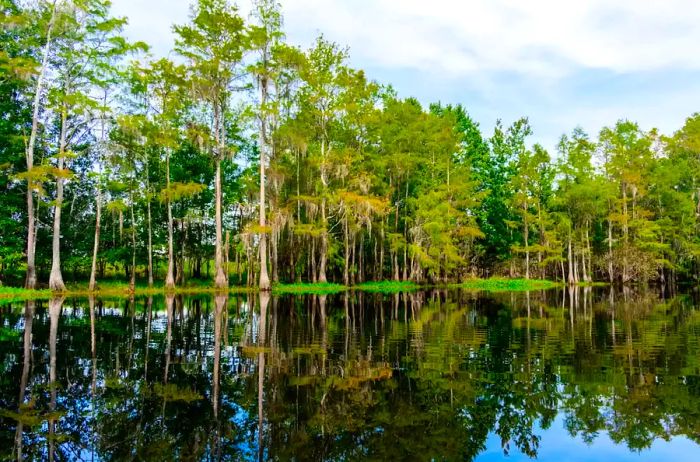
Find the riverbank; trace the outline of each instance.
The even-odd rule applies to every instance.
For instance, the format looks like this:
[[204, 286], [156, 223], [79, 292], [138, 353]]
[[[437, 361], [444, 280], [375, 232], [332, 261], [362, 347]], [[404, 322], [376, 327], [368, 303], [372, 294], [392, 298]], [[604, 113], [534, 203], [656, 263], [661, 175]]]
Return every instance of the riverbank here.
[[[409, 281], [386, 281], [366, 282], [351, 286], [334, 283], [307, 283], [275, 284], [272, 289], [272, 294], [330, 294], [353, 290], [380, 293], [392, 293], [434, 288], [458, 288], [470, 290], [494, 291], [519, 291], [540, 290], [561, 287], [561, 283], [547, 280], [495, 278], [473, 279], [459, 283], [440, 285], [422, 285]], [[166, 293], [166, 289], [161, 282], [150, 287], [140, 281], [131, 292], [128, 282], [110, 281], [98, 284], [97, 290], [91, 292], [86, 283], [69, 284], [65, 292], [53, 292], [48, 289], [37, 289], [33, 290], [11, 287], [0, 287], [0, 301], [14, 300], [46, 299], [56, 295], [86, 297], [91, 295], [100, 296], [158, 295]], [[179, 286], [167, 293], [180, 294], [219, 293], [223, 292], [234, 293], [254, 293], [258, 291], [256, 287], [232, 286], [223, 291], [215, 289], [209, 281], [191, 281], [185, 286]]]

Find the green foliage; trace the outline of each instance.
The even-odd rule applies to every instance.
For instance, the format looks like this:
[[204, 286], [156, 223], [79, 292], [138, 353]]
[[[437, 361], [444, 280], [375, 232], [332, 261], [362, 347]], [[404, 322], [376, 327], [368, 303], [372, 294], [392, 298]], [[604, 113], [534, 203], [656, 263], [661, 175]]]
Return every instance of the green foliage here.
[[[273, 283], [326, 281], [351, 287], [369, 280], [438, 284], [479, 277], [539, 278], [589, 284], [593, 282], [699, 281], [700, 261], [700, 115], [692, 115], [677, 133], [667, 137], [623, 119], [592, 137], [579, 128], [562, 137], [555, 156], [530, 141], [533, 129], [525, 116], [508, 125], [498, 120], [492, 134], [484, 134], [463, 105], [435, 104], [424, 107], [414, 98], [399, 98], [391, 86], [380, 84], [350, 65], [348, 49], [319, 35], [307, 50], [286, 44], [282, 5], [272, 0], [256, 0], [248, 19], [229, 0], [197, 0], [188, 23], [175, 26], [177, 61], [141, 55], [148, 47], [121, 37], [127, 18], [112, 17], [107, 0], [72, 0], [31, 3], [2, 0], [0, 27], [0, 209], [0, 283], [18, 286], [22, 284], [28, 224], [27, 189], [36, 203], [36, 267], [41, 282], [46, 280], [53, 258], [50, 223], [60, 205], [64, 216], [57, 230], [64, 278], [68, 284], [85, 280], [91, 271], [95, 232], [100, 227], [95, 266], [98, 280], [120, 275], [163, 280], [170, 269], [177, 285], [222, 274], [250, 287], [265, 261]], [[34, 96], [46, 48], [49, 52], [37, 109], [37, 137], [31, 169], [24, 154], [32, 122]]]
[[467, 289], [490, 291], [496, 292], [501, 291], [528, 291], [554, 288], [559, 285], [555, 282], [546, 280], [528, 279], [515, 279], [493, 278], [487, 279], [477, 279], [465, 281], [456, 286]]

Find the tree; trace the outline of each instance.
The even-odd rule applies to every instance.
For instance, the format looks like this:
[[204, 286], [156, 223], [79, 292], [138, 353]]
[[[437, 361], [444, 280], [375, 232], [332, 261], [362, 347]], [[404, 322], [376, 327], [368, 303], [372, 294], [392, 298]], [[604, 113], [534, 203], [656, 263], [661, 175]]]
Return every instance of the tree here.
[[609, 255], [614, 266], [618, 267], [616, 274], [624, 284], [640, 277], [646, 278], [656, 271], [656, 264], [647, 246], [656, 236], [655, 226], [644, 203], [648, 190], [649, 173], [655, 160], [651, 150], [651, 141], [648, 135], [640, 130], [638, 124], [628, 121], [618, 121], [614, 127], [606, 127], [601, 130], [599, 143], [607, 178], [617, 186], [617, 195], [610, 201], [609, 218], [610, 227], [617, 226], [621, 235], [621, 243], [618, 247], [618, 252]]
[[217, 288], [224, 288], [228, 286], [228, 276], [224, 266], [224, 257], [222, 237], [222, 201], [221, 162], [231, 155], [231, 149], [227, 146], [229, 133], [228, 119], [233, 101], [234, 84], [241, 70], [241, 62], [246, 48], [244, 22], [235, 8], [225, 0], [199, 0], [193, 10], [190, 25], [175, 26], [177, 51], [189, 61], [189, 77], [194, 99], [201, 104], [201, 117], [205, 118], [203, 127], [211, 127], [206, 130], [199, 130], [196, 135], [201, 145], [206, 146], [215, 163], [215, 276], [214, 283]]
[[56, 193], [54, 209], [52, 263], [49, 286], [54, 291], [65, 290], [61, 269], [60, 248], [61, 222], [64, 182], [68, 175], [65, 170], [66, 162], [75, 154], [70, 150], [74, 145], [84, 142], [91, 132], [96, 113], [101, 112], [99, 96], [95, 97], [95, 90], [115, 82], [111, 78], [115, 71], [111, 66], [127, 53], [145, 47], [140, 43], [132, 45], [118, 35], [127, 19], [113, 18], [109, 16], [110, 1], [101, 0], [81, 0], [66, 4], [66, 10], [62, 17], [62, 33], [57, 39], [56, 52], [53, 61], [55, 80], [49, 94], [49, 100], [58, 120], [59, 132], [56, 159]]
[[[31, 130], [26, 148], [27, 188], [27, 270], [25, 284], [26, 289], [34, 289], [36, 285], [35, 253], [36, 243], [34, 196], [35, 185], [33, 180], [34, 156], [41, 106], [41, 99], [43, 94], [47, 69], [52, 45], [54, 31], [60, 0], [54, 0], [49, 9], [49, 19], [46, 25], [44, 34], [45, 38], [40, 66], [36, 75], [36, 80], [32, 106], [32, 119]], [[34, 13], [39, 17], [42, 13], [42, 9]]]
[[279, 4], [274, 0], [257, 0], [254, 4], [254, 16], [258, 24], [251, 27], [249, 32], [251, 47], [257, 54], [257, 61], [251, 66], [250, 71], [255, 78], [260, 94], [257, 112], [259, 128], [258, 137], [260, 160], [260, 187], [259, 212], [260, 240], [259, 244], [260, 264], [260, 272], [259, 289], [266, 292], [271, 288], [267, 265], [267, 230], [265, 206], [266, 199], [265, 190], [265, 171], [266, 165], [270, 160], [272, 152], [271, 128], [271, 117], [275, 117], [276, 107], [276, 102], [270, 100], [270, 85], [276, 81], [276, 74], [280, 73], [279, 64], [276, 60], [276, 52], [284, 35], [281, 30], [282, 20]]

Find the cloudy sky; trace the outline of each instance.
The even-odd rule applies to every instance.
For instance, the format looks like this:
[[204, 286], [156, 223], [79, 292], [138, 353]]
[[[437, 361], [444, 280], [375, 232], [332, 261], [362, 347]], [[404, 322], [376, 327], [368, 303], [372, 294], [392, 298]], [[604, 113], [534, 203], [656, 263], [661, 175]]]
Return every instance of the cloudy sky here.
[[[462, 103], [488, 133], [499, 117], [507, 124], [521, 116], [529, 116], [535, 135], [532, 140], [553, 149], [560, 135], [579, 125], [592, 134], [621, 118], [635, 120], [645, 129], [656, 127], [667, 134], [680, 127], [687, 116], [700, 109], [700, 1], [690, 0], [282, 0], [288, 41], [306, 48], [318, 33], [350, 48], [352, 66], [365, 69], [370, 77], [383, 83], [391, 83], [402, 97], [414, 96], [426, 104], [435, 101]], [[115, 14], [129, 16], [128, 36], [151, 44], [156, 55], [166, 55], [172, 46], [171, 24], [187, 22], [190, 0], [113, 0]], [[249, 0], [239, 0], [244, 11]]]

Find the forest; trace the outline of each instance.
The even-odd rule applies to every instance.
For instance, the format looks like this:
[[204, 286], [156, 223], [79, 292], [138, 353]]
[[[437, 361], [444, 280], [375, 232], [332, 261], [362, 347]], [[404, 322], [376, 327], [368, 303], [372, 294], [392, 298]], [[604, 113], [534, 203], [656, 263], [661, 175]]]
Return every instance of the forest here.
[[567, 284], [696, 282], [700, 277], [700, 114], [692, 114], [674, 134], [644, 129], [632, 120], [613, 121], [595, 135], [576, 127], [562, 135], [554, 153], [531, 141], [532, 129], [527, 117], [511, 122], [497, 121], [492, 133], [484, 133], [463, 105], [438, 102], [426, 106], [352, 67], [348, 48], [319, 36], [306, 49], [289, 44], [284, 36], [283, 7], [274, 0], [254, 0], [249, 15], [227, 0], [196, 0], [188, 23], [172, 25], [177, 41], [166, 59], [149, 54], [149, 44], [128, 41], [123, 32], [128, 19], [111, 15], [109, 0], [0, 0], [0, 285], [63, 291], [69, 283], [88, 281], [92, 291], [104, 280], [123, 279], [133, 288], [138, 280], [173, 288], [204, 279], [218, 289], [236, 285], [269, 289], [276, 284], [298, 282], [352, 284], [387, 280], [437, 284], [497, 276], [558, 281]]

